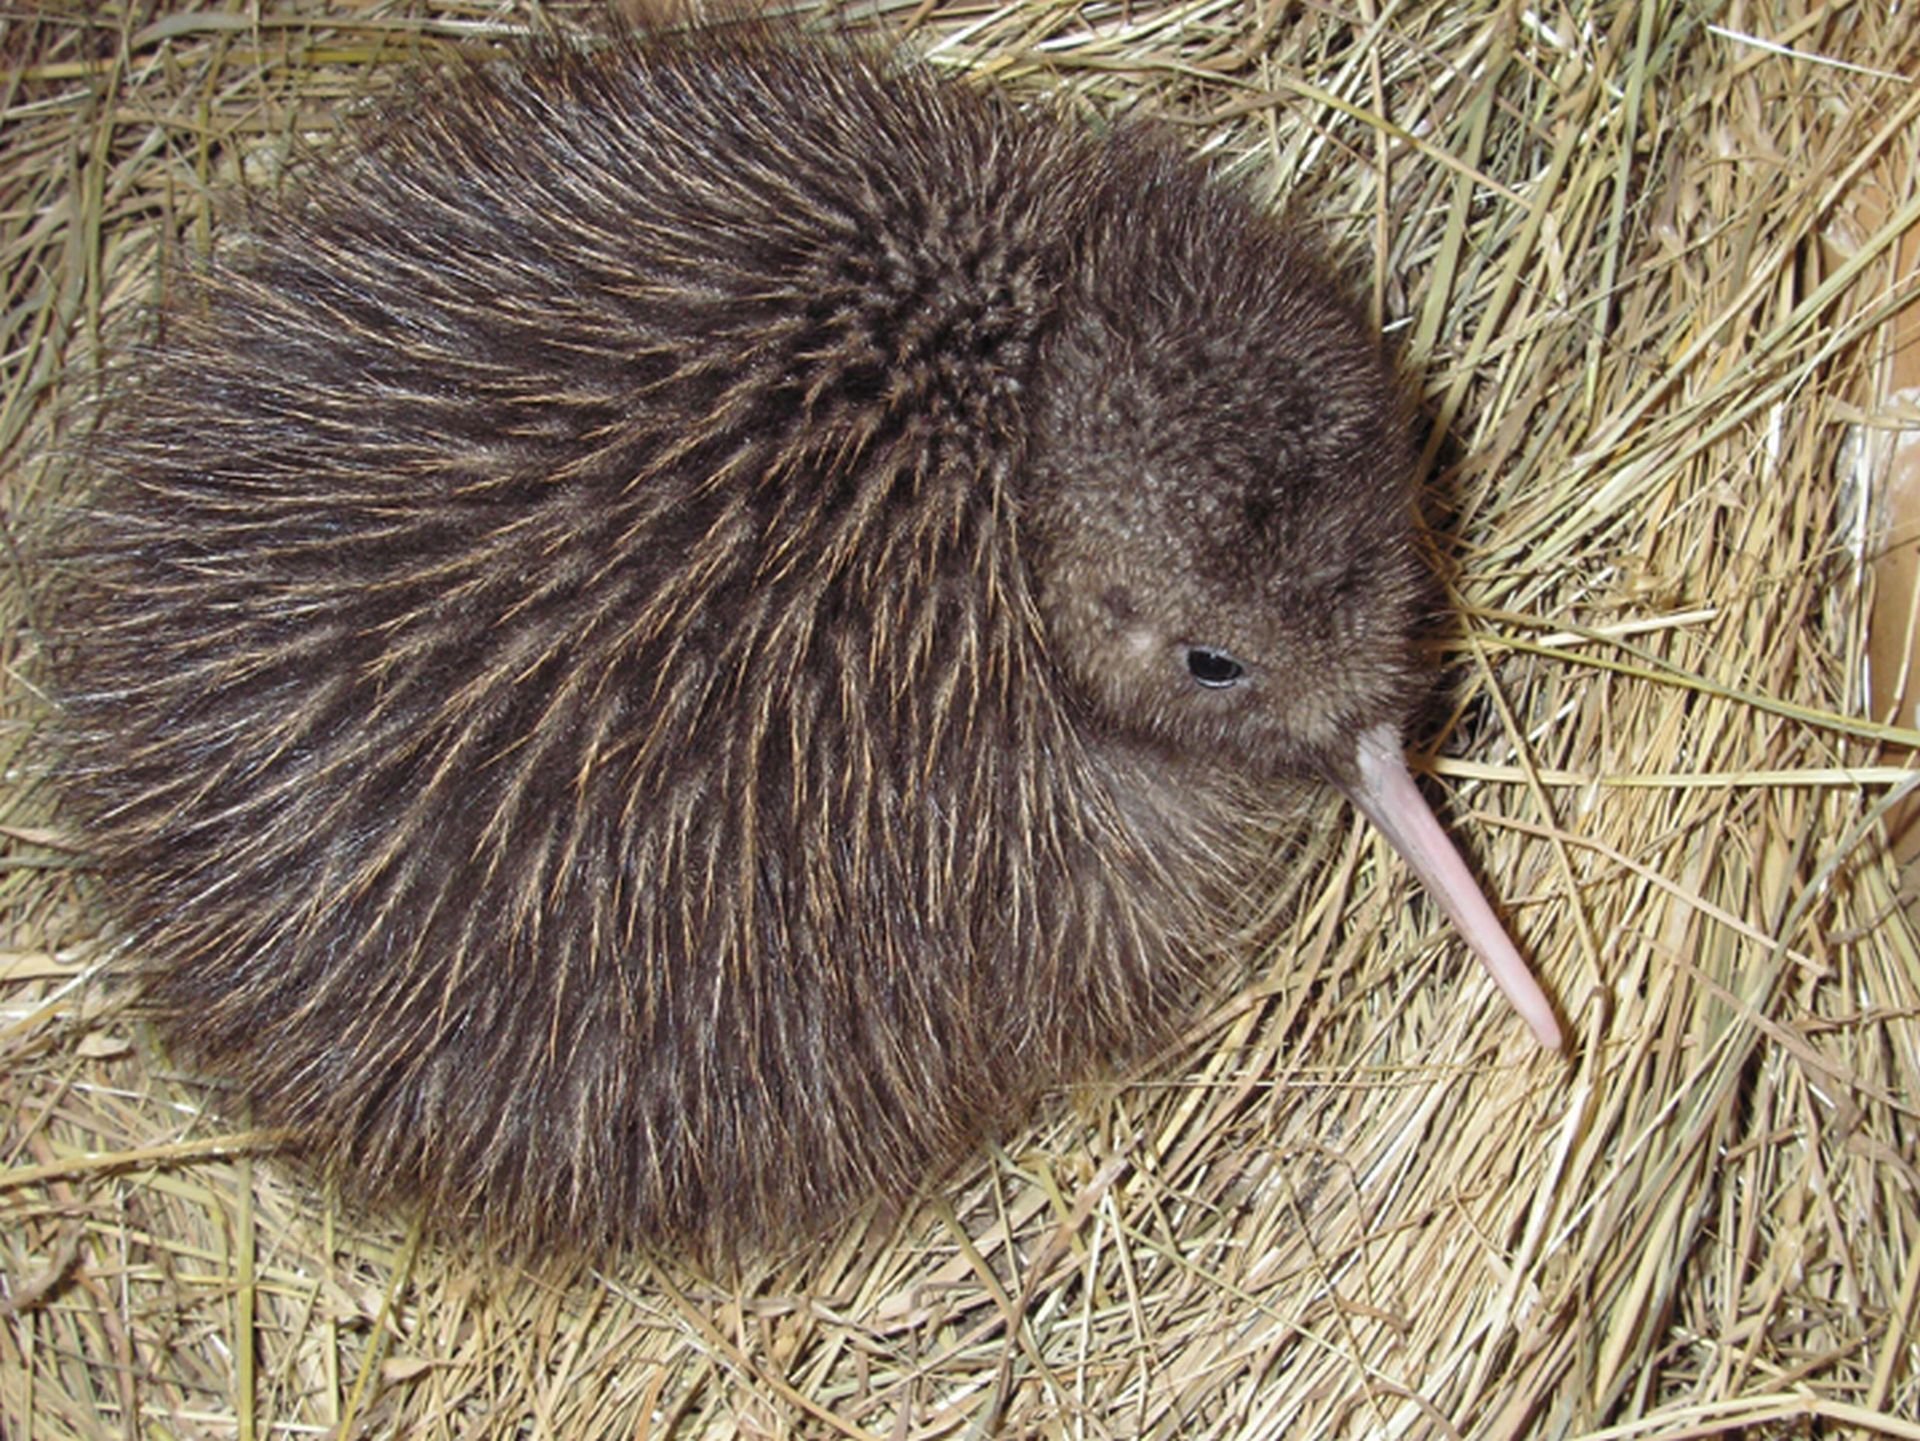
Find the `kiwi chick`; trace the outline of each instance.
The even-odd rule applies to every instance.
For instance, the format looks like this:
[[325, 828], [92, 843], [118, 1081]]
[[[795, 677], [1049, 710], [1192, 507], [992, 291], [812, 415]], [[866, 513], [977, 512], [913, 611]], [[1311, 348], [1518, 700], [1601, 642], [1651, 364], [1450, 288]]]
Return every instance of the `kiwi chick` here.
[[908, 1194], [1054, 1087], [1163, 1039], [1210, 963], [1233, 944], [1264, 874], [1260, 829], [1328, 780], [1348, 790], [1422, 870], [1549, 1045], [1554, 1019], [1405, 775], [1398, 734], [1429, 683], [1412, 643], [1429, 589], [1414, 544], [1408, 437], [1376, 339], [1294, 237], [1155, 138], [1127, 130], [1101, 138], [846, 46], [720, 33], [541, 52], [439, 77], [253, 225], [243, 248], [174, 288], [160, 348], [139, 363], [106, 420], [55, 626], [67, 787], [140, 992], [182, 1058], [237, 1087], [348, 1189], [534, 1248], [651, 1244], [733, 1253], [801, 1236], [855, 1201]]

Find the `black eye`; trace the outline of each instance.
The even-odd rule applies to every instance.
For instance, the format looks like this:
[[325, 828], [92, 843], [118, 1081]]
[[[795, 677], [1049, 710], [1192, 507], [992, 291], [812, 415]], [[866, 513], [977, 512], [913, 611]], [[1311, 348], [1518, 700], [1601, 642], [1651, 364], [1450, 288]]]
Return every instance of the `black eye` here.
[[1233, 685], [1244, 673], [1242, 665], [1227, 653], [1202, 647], [1190, 647], [1185, 654], [1189, 671], [1200, 684], [1212, 688], [1221, 688]]

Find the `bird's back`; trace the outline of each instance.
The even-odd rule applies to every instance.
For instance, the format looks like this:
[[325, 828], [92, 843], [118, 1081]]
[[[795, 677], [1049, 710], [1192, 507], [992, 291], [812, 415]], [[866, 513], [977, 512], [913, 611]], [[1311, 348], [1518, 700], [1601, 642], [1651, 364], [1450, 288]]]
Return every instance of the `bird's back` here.
[[1099, 228], [1109, 148], [881, 61], [774, 41], [556, 52], [513, 68], [459, 72], [263, 218], [233, 258], [184, 283], [97, 454], [102, 478], [74, 550], [88, 572], [61, 615], [72, 782], [146, 995], [187, 1057], [239, 1080], [258, 1110], [371, 1195], [408, 1194], [521, 1239], [675, 1239], [730, 1247], [791, 1232], [852, 1199], [904, 1193], [1042, 1088], [1151, 1037], [1193, 954], [1157, 855], [1113, 796], [1113, 762], [1055, 692], [1023, 556], [1018, 491], [1031, 369], [1089, 228]]

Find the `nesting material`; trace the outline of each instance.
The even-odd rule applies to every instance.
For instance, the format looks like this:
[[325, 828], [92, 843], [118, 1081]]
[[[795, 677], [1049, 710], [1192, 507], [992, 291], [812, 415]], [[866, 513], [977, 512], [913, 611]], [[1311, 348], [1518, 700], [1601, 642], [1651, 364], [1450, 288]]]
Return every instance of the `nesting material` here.
[[[938, 65], [1092, 118], [1150, 115], [1255, 194], [1300, 196], [1393, 338], [1434, 425], [1429, 500], [1467, 623], [1448, 651], [1457, 682], [1435, 715], [1437, 795], [1573, 1025], [1572, 1059], [1543, 1060], [1378, 840], [1356, 823], [1324, 836], [1325, 866], [1270, 953], [1130, 1083], [1053, 1099], [1044, 1120], [901, 1218], [856, 1214], [833, 1241], [714, 1276], [665, 1261], [570, 1277], [485, 1268], [327, 1206], [160, 1062], [92, 978], [102, 954], [81, 868], [28, 770], [8, 769], [0, 1006], [1, 1264], [0, 1429], [9, 1434], [368, 1427], [375, 1434], [957, 1435], [967, 1433], [1676, 1436], [1827, 1425], [1920, 1436], [1920, 1184], [1913, 1161], [1920, 1059], [1920, 965], [1878, 824], [1917, 737], [1874, 716], [1862, 680], [1875, 448], [1912, 418], [1881, 400], [1891, 325], [1917, 284], [1898, 247], [1918, 218], [1914, 21], [1862, 7], [1746, 15], [1747, 34], [1650, 9], [1576, 13], [1433, 6], [1362, 23], [1308, 8], [1030, 6], [878, 15]], [[10, 525], [58, 513], [68, 397], [138, 333], [165, 245], [200, 250], [228, 228], [212, 196], [266, 189], [419, 51], [480, 48], [527, 17], [503, 6], [234, 7], [11, 22], [5, 146], [8, 373], [0, 419]], [[37, 715], [28, 593], [9, 577], [6, 744], [18, 749]]]

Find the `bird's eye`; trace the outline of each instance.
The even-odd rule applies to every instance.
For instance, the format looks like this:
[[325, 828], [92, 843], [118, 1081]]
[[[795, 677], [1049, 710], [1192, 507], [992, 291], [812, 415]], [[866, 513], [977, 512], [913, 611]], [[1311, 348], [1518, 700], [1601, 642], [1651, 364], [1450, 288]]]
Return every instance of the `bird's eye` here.
[[1241, 664], [1227, 653], [1203, 647], [1189, 647], [1186, 653], [1187, 666], [1194, 679], [1204, 686], [1211, 688], [1224, 688], [1232, 685], [1243, 676], [1244, 670]]

